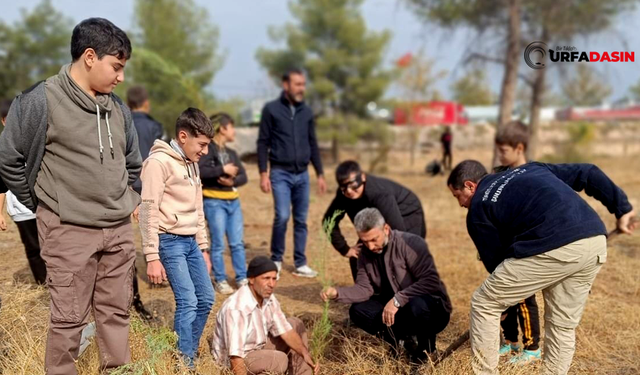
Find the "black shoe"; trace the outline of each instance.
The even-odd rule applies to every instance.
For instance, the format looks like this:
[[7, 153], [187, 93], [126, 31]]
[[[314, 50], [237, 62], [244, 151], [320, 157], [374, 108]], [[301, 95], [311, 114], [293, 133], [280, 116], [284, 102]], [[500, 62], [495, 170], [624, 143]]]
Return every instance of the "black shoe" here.
[[139, 296], [135, 296], [134, 299], [133, 306], [135, 310], [141, 318], [147, 322], [150, 322], [154, 320], [153, 315], [149, 312], [147, 311], [142, 302]]

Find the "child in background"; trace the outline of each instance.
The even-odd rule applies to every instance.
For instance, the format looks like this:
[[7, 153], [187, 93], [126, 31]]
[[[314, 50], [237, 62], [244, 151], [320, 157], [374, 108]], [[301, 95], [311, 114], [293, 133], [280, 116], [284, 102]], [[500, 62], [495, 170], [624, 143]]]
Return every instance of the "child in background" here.
[[247, 183], [247, 175], [239, 157], [233, 149], [226, 147], [226, 144], [235, 141], [235, 131], [233, 119], [227, 113], [217, 113], [210, 118], [215, 129], [215, 135], [212, 142], [209, 146], [208, 154], [201, 158], [199, 164], [203, 184], [204, 206], [204, 212], [210, 229], [211, 239], [211, 259], [217, 292], [227, 295], [236, 291], [228, 284], [223, 257], [225, 233], [229, 245], [235, 276], [236, 286], [240, 287], [247, 284], [247, 273], [243, 235], [243, 217], [237, 188]]
[[[508, 309], [502, 314], [501, 323], [505, 342], [500, 348], [500, 354], [505, 355], [513, 353], [518, 353], [509, 361], [522, 364], [541, 359], [541, 351], [539, 347], [540, 332], [539, 314], [535, 294]], [[501, 166], [510, 169], [517, 168], [527, 163], [526, 152], [529, 136], [529, 128], [520, 121], [512, 121], [497, 133], [495, 141]], [[518, 343], [518, 319], [522, 332], [522, 349]]]

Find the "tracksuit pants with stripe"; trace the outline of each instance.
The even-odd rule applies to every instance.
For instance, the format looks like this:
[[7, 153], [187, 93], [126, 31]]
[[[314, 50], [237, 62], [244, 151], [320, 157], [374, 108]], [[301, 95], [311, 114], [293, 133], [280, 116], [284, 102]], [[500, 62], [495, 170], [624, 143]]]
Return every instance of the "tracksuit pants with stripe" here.
[[501, 323], [505, 340], [515, 343], [518, 342], [518, 320], [522, 333], [522, 343], [524, 349], [533, 351], [539, 349], [540, 333], [540, 327], [538, 307], [536, 300], [535, 295], [532, 296], [507, 309], [502, 316], [504, 317]]

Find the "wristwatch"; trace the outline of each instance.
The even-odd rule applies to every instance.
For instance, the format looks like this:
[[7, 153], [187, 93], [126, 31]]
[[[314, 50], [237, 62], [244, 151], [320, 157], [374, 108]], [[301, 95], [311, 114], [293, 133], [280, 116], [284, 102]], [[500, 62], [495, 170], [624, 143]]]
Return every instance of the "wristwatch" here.
[[401, 306], [400, 304], [394, 296], [393, 299], [393, 303], [396, 308], [400, 308]]

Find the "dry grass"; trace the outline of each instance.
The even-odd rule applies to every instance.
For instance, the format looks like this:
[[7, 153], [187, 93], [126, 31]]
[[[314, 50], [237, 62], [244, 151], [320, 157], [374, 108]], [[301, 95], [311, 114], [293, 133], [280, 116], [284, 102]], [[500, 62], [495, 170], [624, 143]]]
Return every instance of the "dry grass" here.
[[[597, 278], [577, 333], [577, 349], [571, 374], [640, 374], [640, 291], [640, 235], [618, 238], [610, 247], [608, 261]], [[424, 165], [434, 158], [434, 154], [421, 156], [413, 168], [407, 167], [409, 154], [392, 154], [388, 176], [414, 190], [421, 199], [426, 211], [429, 246], [450, 295], [454, 309], [450, 325], [438, 337], [438, 345], [441, 350], [468, 328], [469, 299], [473, 291], [486, 278], [486, 272], [476, 258], [476, 251], [466, 232], [464, 221], [466, 211], [458, 207], [445, 186], [444, 177], [428, 178], [421, 173]], [[3, 256], [3, 266], [0, 272], [0, 294], [3, 303], [0, 315], [0, 369], [3, 374], [41, 374], [43, 370], [45, 341], [48, 322], [48, 296], [46, 289], [34, 287], [29, 283], [29, 273], [16, 228], [11, 223], [8, 232], [0, 233], [0, 250]], [[347, 316], [347, 306], [332, 304], [330, 314], [333, 325], [330, 345], [321, 362], [324, 374], [407, 374], [410, 370], [405, 361], [398, 361], [389, 355], [384, 344], [352, 328], [346, 328], [341, 324]], [[183, 373], [169, 347], [173, 314], [173, 297], [170, 288], [150, 288], [143, 282], [141, 286], [142, 299], [159, 316], [159, 327], [149, 327], [134, 318], [130, 341], [135, 373], [166, 375]], [[259, 192], [257, 170], [252, 164], [249, 168], [250, 184], [241, 190], [248, 258], [268, 252], [273, 209], [272, 198]], [[288, 234], [285, 268], [276, 293], [286, 313], [302, 317], [309, 325], [321, 316], [323, 303], [318, 296], [322, 286], [318, 280], [293, 278], [291, 227]], [[593, 160], [625, 190], [637, 208], [640, 195], [640, 176], [637, 169], [630, 171], [634, 162], [621, 158]], [[312, 185], [308, 253], [311, 265], [325, 246], [315, 234], [321, 231], [321, 218], [334, 194], [318, 196]], [[470, 351], [467, 343], [435, 369], [425, 365], [417, 372], [448, 375], [470, 373]], [[348, 262], [335, 251], [329, 251], [326, 263], [329, 278], [337, 285], [350, 285], [351, 279]], [[212, 333], [215, 322], [212, 315], [203, 335], [198, 370], [204, 374], [223, 374], [213, 363], [207, 339]], [[78, 364], [81, 374], [96, 374], [98, 369], [98, 350], [93, 342]], [[599, 203], [589, 199], [610, 228], [615, 220]], [[503, 365], [502, 374], [527, 374], [533, 372], [533, 367], [514, 369]], [[353, 228], [347, 219], [340, 224], [349, 240], [354, 241]], [[488, 163], [490, 154], [470, 152], [461, 156], [478, 158]], [[326, 166], [331, 191], [336, 189], [331, 172], [334, 166]], [[218, 294], [214, 314], [225, 298]], [[230, 259], [226, 257], [227, 269], [233, 276]]]

